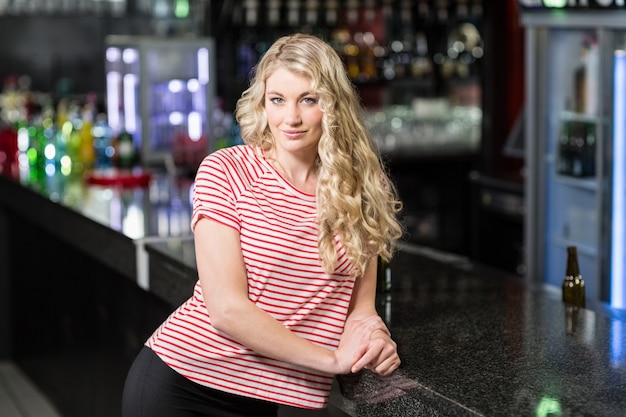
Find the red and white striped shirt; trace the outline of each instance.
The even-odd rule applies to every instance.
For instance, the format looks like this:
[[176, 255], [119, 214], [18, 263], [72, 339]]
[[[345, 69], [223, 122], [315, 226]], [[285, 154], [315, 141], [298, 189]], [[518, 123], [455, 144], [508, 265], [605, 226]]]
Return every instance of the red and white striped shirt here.
[[[323, 272], [317, 248], [318, 229], [315, 196], [301, 192], [288, 183], [265, 159], [261, 153], [245, 145], [218, 150], [204, 159], [196, 176], [193, 207], [192, 227], [204, 216], [238, 230], [247, 274], [249, 298], [258, 306], [299, 336], [330, 349], [337, 348], [342, 333], [355, 281], [350, 275], [350, 264], [341, 245], [337, 242], [339, 261], [333, 274]], [[323, 408], [327, 403], [333, 376], [266, 357], [255, 352], [214, 328], [202, 297], [202, 289], [197, 282], [192, 296], [173, 313], [146, 342], [169, 366], [186, 377], [202, 385], [245, 396], [305, 408]]]

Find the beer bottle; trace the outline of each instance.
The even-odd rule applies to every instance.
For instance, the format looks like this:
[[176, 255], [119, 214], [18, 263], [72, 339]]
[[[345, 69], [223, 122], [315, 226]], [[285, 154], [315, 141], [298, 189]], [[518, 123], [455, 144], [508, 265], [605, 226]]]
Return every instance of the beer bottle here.
[[377, 291], [383, 293], [388, 293], [391, 289], [391, 268], [388, 262], [380, 256], [378, 258], [377, 283]]
[[579, 307], [585, 307], [585, 286], [583, 278], [579, 270], [577, 251], [576, 246], [569, 246], [567, 249], [567, 263], [565, 277], [562, 286], [562, 298], [563, 302], [569, 305]]
[[117, 168], [124, 169], [131, 169], [135, 164], [137, 155], [137, 151], [134, 144], [132, 135], [125, 130], [122, 130], [116, 138], [114, 146], [115, 151], [114, 156], [114, 163]]

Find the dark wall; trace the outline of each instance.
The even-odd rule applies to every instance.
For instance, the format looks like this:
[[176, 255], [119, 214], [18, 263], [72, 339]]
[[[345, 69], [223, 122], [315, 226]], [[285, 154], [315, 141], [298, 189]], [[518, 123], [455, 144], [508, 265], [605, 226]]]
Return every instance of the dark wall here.
[[8, 215], [4, 209], [0, 206], [0, 360], [11, 358], [12, 350], [11, 317], [11, 312], [10, 305], [11, 301], [10, 258], [9, 249], [10, 245], [9, 232], [9, 219]]
[[10, 272], [10, 304], [8, 317], [11, 322], [9, 337], [11, 355], [9, 359], [15, 362], [51, 401], [64, 417], [120, 417], [122, 389], [129, 366], [146, 339], [171, 312], [173, 307], [140, 288], [132, 281], [17, 215], [8, 211], [8, 239], [12, 244], [6, 256], [11, 259]]
[[485, 19], [491, 23], [485, 26], [485, 36], [489, 41], [489, 48], [486, 53], [484, 84], [484, 124], [482, 173], [489, 176], [504, 179], [522, 184], [521, 170], [524, 164], [521, 158], [511, 158], [504, 154], [505, 143], [524, 105], [524, 30], [521, 24], [516, 0], [499, 0], [490, 3], [486, 9]]
[[36, 91], [59, 92], [57, 87], [62, 87], [65, 93], [82, 94], [92, 92], [103, 93], [105, 89], [104, 60], [105, 38], [110, 34], [144, 35], [152, 33], [152, 23], [146, 18], [137, 17], [131, 18], [119, 18], [80, 15], [75, 16], [0, 16], [0, 79], [4, 80], [8, 75], [29, 75], [32, 80], [32, 89]]

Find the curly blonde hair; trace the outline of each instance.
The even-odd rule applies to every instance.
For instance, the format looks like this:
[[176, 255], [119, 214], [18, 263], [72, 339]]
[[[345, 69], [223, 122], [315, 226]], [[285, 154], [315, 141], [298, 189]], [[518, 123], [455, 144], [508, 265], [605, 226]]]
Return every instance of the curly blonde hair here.
[[402, 207], [395, 188], [385, 171], [376, 147], [365, 125], [363, 109], [357, 92], [347, 75], [345, 68], [339, 56], [326, 42], [312, 35], [295, 34], [279, 38], [267, 51], [254, 69], [250, 85], [243, 93], [236, 106], [236, 119], [240, 126], [242, 138], [246, 144], [268, 151], [275, 145], [269, 128], [264, 107], [265, 81], [278, 68], [283, 68], [306, 77], [310, 80], [312, 89], [319, 95], [319, 106], [323, 113], [322, 124], [323, 133], [318, 145], [318, 179], [316, 194], [319, 227], [318, 248], [323, 267], [328, 272], [333, 271], [337, 261], [336, 238], [340, 239], [354, 268], [353, 272], [357, 277], [363, 274], [372, 256], [378, 255], [387, 261], [391, 259], [396, 242], [402, 235], [402, 228], [397, 217]]

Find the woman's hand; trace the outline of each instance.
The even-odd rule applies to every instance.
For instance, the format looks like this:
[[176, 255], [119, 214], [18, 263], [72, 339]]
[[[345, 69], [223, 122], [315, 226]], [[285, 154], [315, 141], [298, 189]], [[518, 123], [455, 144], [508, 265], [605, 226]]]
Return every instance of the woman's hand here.
[[368, 369], [378, 374], [385, 376], [389, 375], [398, 368], [401, 362], [397, 350], [397, 344], [392, 340], [389, 331], [377, 329], [372, 332], [370, 340], [358, 351], [350, 371], [354, 373], [364, 369]]
[[[376, 288], [377, 257], [372, 257], [363, 277], [357, 280], [353, 294], [350, 311], [338, 349], [335, 353], [337, 362], [341, 364], [341, 373], [358, 372], [365, 368], [384, 376], [391, 374], [400, 364], [396, 343], [391, 339], [391, 335], [384, 322], [377, 313], [375, 308]], [[344, 363], [348, 355], [350, 362], [348, 366]]]
[[358, 354], [370, 340], [373, 332], [377, 330], [389, 333], [381, 318], [377, 315], [370, 315], [357, 319], [351, 319], [346, 322], [339, 346], [335, 351], [336, 360], [339, 367], [337, 373], [342, 374], [350, 373], [355, 360]]
[[377, 315], [372, 315], [362, 318], [349, 320], [346, 325], [338, 348], [335, 352], [340, 369], [338, 373], [344, 373], [357, 372], [364, 368], [369, 369], [381, 375], [387, 375], [394, 371], [400, 364], [400, 360], [397, 354], [395, 342], [391, 339], [389, 331], [381, 318]]

